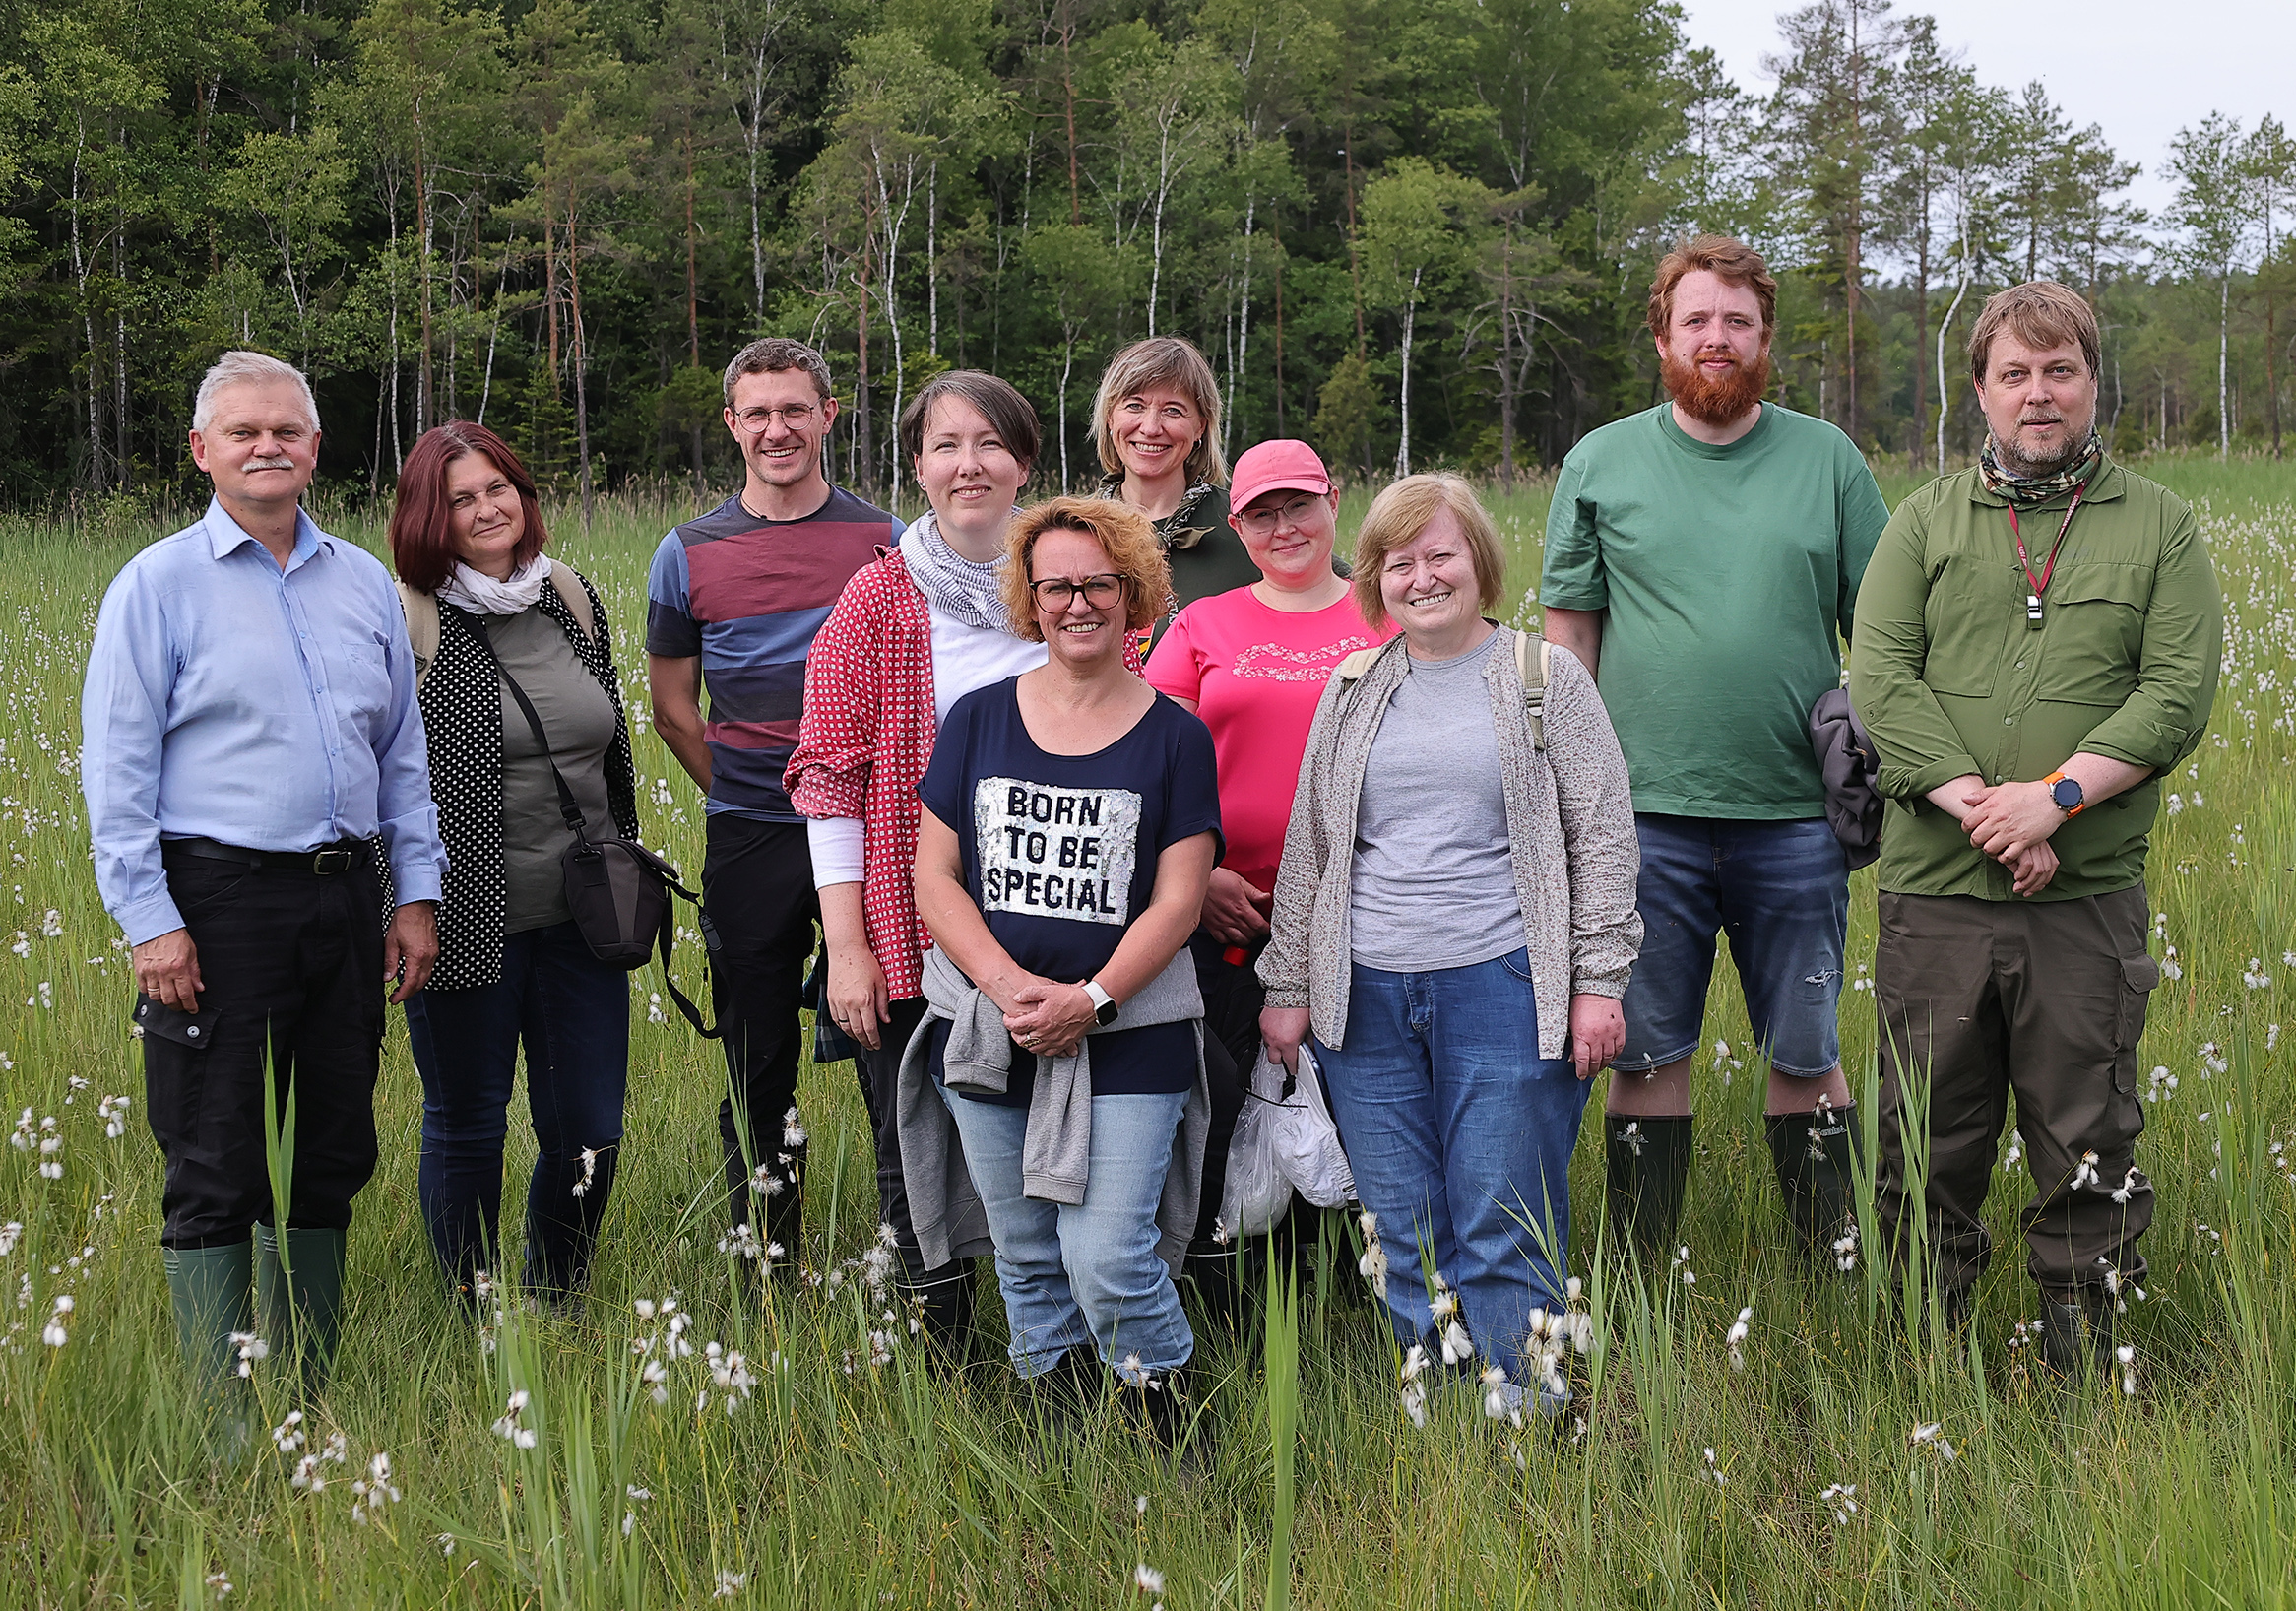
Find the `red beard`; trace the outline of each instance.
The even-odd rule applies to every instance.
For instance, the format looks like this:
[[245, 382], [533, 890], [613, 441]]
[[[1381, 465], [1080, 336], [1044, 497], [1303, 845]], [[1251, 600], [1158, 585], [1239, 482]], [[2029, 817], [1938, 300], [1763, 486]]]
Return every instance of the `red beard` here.
[[1693, 419], [1713, 427], [1726, 426], [1743, 418], [1761, 401], [1771, 377], [1767, 348], [1750, 363], [1736, 362], [1727, 374], [1716, 379], [1692, 362], [1685, 363], [1670, 353], [1662, 356], [1662, 380], [1677, 406]]

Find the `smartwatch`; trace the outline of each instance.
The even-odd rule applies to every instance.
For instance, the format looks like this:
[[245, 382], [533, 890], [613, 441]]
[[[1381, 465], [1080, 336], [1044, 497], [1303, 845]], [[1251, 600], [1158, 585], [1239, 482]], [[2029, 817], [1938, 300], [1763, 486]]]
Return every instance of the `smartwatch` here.
[[1096, 1023], [1103, 1027], [1113, 1024], [1118, 1016], [1119, 1008], [1116, 1001], [1095, 979], [1087, 979], [1081, 987], [1094, 1003]]
[[2049, 786], [2053, 801], [2070, 818], [2084, 809], [2086, 803], [2082, 785], [2060, 770], [2052, 773], [2042, 781]]

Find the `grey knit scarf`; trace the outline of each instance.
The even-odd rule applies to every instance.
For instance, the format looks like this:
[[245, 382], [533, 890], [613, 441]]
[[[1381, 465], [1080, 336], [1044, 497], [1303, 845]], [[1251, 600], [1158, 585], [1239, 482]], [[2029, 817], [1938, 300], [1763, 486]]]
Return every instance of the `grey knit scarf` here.
[[1010, 631], [1010, 622], [1000, 594], [1004, 555], [987, 563], [975, 563], [957, 552], [938, 532], [936, 516], [928, 510], [906, 529], [898, 547], [912, 579], [932, 605], [967, 624], [986, 629]]

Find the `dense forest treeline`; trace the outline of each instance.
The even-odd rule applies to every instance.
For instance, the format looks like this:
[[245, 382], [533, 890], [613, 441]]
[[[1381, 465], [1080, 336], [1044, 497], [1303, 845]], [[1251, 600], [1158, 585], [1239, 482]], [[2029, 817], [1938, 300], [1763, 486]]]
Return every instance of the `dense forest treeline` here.
[[924, 378], [949, 364], [990, 367], [1026, 389], [1047, 418], [1046, 482], [1089, 479], [1088, 401], [1102, 361], [1123, 340], [1179, 332], [1205, 348], [1228, 399], [1230, 451], [1267, 434], [1307, 434], [1362, 477], [1444, 462], [1502, 477], [1555, 462], [1581, 433], [1657, 396], [1641, 306], [1653, 258], [1685, 230], [1715, 226], [1756, 240], [1783, 271], [1777, 395], [1914, 464], [1966, 456], [1981, 427], [1959, 375], [1958, 342], [1988, 290], [2046, 273], [2090, 294], [2108, 327], [2106, 409], [2118, 445], [2277, 443], [2296, 262], [2285, 237], [2296, 147], [2272, 118], [2248, 129], [2198, 108], [2174, 154], [2175, 216], [2147, 220], [2124, 201], [2135, 170], [2094, 129], [2072, 129], [2041, 88], [1988, 87], [1938, 45], [1931, 22], [1875, 0], [1824, 0], [1781, 17], [1768, 95], [1734, 86], [1657, 0], [79, 0], [63, 8], [0, 2], [0, 502], [139, 507], [195, 490], [182, 437], [190, 385], [222, 347], [252, 344], [308, 367], [328, 425], [323, 476], [346, 496], [388, 486], [415, 436], [443, 418], [483, 417], [563, 491], [732, 469], [716, 375], [730, 350], [757, 333], [798, 334], [829, 352], [847, 407], [835, 445], [840, 476], [886, 496], [902, 490], [890, 423]]

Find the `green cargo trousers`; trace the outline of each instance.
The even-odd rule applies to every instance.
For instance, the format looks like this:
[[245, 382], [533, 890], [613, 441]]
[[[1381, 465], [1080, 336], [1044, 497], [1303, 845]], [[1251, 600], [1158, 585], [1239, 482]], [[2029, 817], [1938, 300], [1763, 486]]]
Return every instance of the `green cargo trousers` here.
[[1903, 1127], [1909, 1095], [1928, 1087], [1927, 1226], [1938, 1288], [1950, 1313], [1964, 1313], [1969, 1293], [1990, 1262], [1993, 1240], [1980, 1219], [1996, 1166], [2009, 1094], [2035, 1191], [2021, 1216], [2031, 1275], [2044, 1291], [2066, 1302], [2087, 1287], [2094, 1303], [2111, 1270], [2133, 1281], [2145, 1271], [2137, 1244], [2154, 1214], [2153, 1188], [2133, 1162], [2144, 1116], [2137, 1092], [2137, 1050], [2159, 968], [2146, 949], [2148, 904], [2142, 883], [2112, 893], [2057, 902], [1881, 893], [1880, 935], [1876, 966], [1881, 1077], [1880, 1212], [1890, 1249], [1903, 1253], [1908, 1191]]

